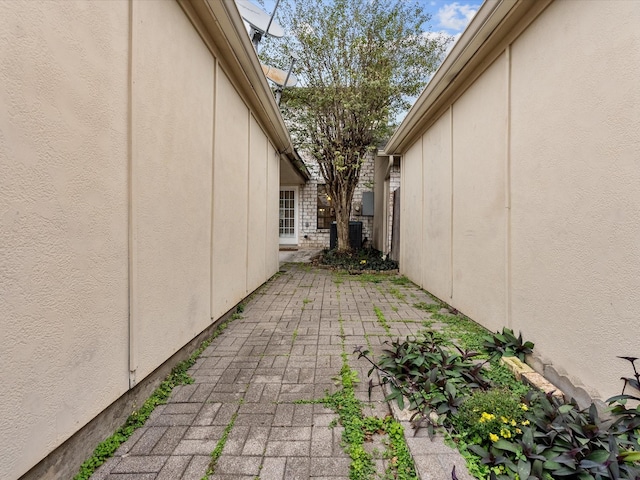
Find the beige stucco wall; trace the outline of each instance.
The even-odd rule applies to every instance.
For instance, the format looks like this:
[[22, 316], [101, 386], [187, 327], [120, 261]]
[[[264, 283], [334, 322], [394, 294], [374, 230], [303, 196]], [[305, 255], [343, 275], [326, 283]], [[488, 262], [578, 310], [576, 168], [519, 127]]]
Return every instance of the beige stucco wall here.
[[[526, 331], [541, 353], [606, 396], [620, 392], [620, 376], [629, 376], [628, 365], [616, 355], [639, 356], [640, 348], [635, 332], [640, 330], [640, 115], [640, 35], [636, 26], [640, 24], [640, 3], [619, 1], [583, 2], [578, 10], [571, 2], [554, 2], [512, 46], [511, 162], [512, 176], [512, 287], [514, 328]], [[553, 56], [540, 55], [540, 41], [546, 50]]]
[[202, 39], [178, 3], [170, 1], [132, 1], [89, 2], [83, 1], [0, 2], [0, 259], [0, 376], [4, 386], [0, 400], [0, 478], [14, 479], [21, 476], [140, 381], [278, 270], [278, 201], [280, 156], [275, 146], [283, 141], [266, 135], [279, 121], [275, 103], [269, 129], [265, 128], [264, 111], [252, 114], [251, 100], [237, 87], [241, 81], [227, 65], [232, 59], [219, 58], [210, 38]]
[[266, 252], [267, 246], [266, 242], [267, 220], [267, 191], [268, 169], [272, 158], [269, 154], [267, 137], [261, 129], [253, 116], [250, 116], [250, 140], [249, 163], [248, 188], [250, 201], [247, 223], [247, 292], [254, 290], [263, 283], [266, 273]]
[[0, 40], [0, 324], [0, 376], [3, 385], [0, 397], [0, 479], [17, 478], [128, 389], [128, 284], [127, 90], [129, 14], [128, 2], [47, 2], [0, 2], [1, 31]]
[[[403, 152], [401, 269], [407, 276], [493, 331], [509, 325], [536, 343], [536, 351], [576, 385], [583, 384], [591, 394], [605, 398], [621, 391], [620, 376], [630, 374], [627, 364], [615, 356], [640, 354], [634, 333], [640, 329], [640, 247], [640, 139], [640, 35], [636, 27], [640, 20], [640, 3], [597, 0], [587, 2], [554, 1], [518, 35], [491, 51], [482, 52], [493, 59], [475, 62], [476, 70], [462, 73], [448, 94], [452, 100], [432, 111], [439, 117], [425, 120], [427, 127]], [[415, 229], [416, 211], [420, 211], [424, 230]], [[446, 287], [452, 273], [452, 297]], [[447, 247], [452, 226], [451, 252]], [[420, 182], [416, 181], [423, 167], [425, 172]], [[421, 244], [422, 258], [414, 251]], [[510, 35], [498, 29], [493, 35]]]
[[133, 2], [132, 122], [134, 215], [132, 222], [136, 233], [134, 281], [137, 316], [134, 320], [134, 345], [136, 377], [143, 378], [208, 325], [210, 321], [210, 301], [211, 201], [214, 58], [176, 2]]
[[452, 112], [453, 158], [453, 229], [452, 257], [453, 273], [453, 304], [472, 318], [482, 318], [484, 326], [496, 331], [504, 324], [505, 296], [505, 268], [504, 264], [505, 248], [505, 205], [506, 99], [507, 70], [503, 54], [482, 75], [453, 106]]
[[212, 305], [214, 317], [222, 315], [243, 298], [247, 290], [247, 227], [248, 211], [246, 203], [248, 188], [249, 128], [250, 119], [249, 111], [224, 71], [219, 70], [216, 80], [216, 128], [214, 146], [215, 152], [214, 156], [213, 245], [213, 262]]
[[[420, 140], [423, 149], [423, 184], [424, 206], [422, 211], [423, 225], [422, 237], [423, 241], [421, 246], [425, 265], [428, 265], [422, 278], [422, 285], [429, 285], [430, 292], [446, 301], [450, 301], [452, 292], [451, 277], [452, 257], [451, 259], [452, 245], [451, 227], [452, 223], [452, 196], [451, 121], [452, 113], [450, 108], [437, 121], [430, 130], [425, 133]], [[403, 268], [404, 261], [400, 261]], [[401, 227], [403, 222], [401, 215]]]

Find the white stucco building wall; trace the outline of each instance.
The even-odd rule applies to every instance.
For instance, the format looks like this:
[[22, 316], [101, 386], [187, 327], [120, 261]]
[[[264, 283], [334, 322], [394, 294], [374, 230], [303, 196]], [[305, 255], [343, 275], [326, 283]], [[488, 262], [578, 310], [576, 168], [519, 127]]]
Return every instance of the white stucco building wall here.
[[602, 399], [619, 393], [628, 365], [617, 355], [638, 356], [638, 344], [632, 332], [640, 330], [640, 208], [640, 82], [640, 31], [640, 3], [600, 0], [577, 2], [544, 0], [534, 2], [486, 1], [387, 146], [385, 154], [402, 154], [401, 271], [418, 284], [493, 331], [508, 326], [536, 343], [537, 366], [563, 385], [570, 383]]

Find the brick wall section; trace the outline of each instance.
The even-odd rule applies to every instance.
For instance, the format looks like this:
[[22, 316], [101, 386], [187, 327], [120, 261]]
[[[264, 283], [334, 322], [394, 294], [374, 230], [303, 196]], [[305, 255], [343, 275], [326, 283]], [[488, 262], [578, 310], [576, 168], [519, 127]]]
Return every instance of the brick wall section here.
[[[304, 160], [311, 174], [312, 179], [300, 188], [299, 200], [299, 246], [305, 248], [328, 248], [330, 241], [328, 229], [317, 229], [317, 185], [325, 183], [320, 173], [317, 163], [308, 156], [303, 155]], [[361, 204], [362, 198], [362, 192], [373, 191], [374, 175], [374, 157], [370, 155], [362, 167], [359, 183], [354, 193], [352, 206], [351, 221], [361, 221], [363, 225], [363, 239], [372, 239], [373, 223], [373, 217], [366, 217], [357, 214], [354, 207]]]
[[393, 194], [400, 186], [400, 162], [395, 160], [390, 173], [389, 186], [389, 208], [387, 214], [388, 230], [388, 234], [387, 243], [385, 246], [385, 251], [382, 253], [388, 253], [391, 249], [391, 244], [393, 224], [393, 211], [394, 205], [393, 198]]

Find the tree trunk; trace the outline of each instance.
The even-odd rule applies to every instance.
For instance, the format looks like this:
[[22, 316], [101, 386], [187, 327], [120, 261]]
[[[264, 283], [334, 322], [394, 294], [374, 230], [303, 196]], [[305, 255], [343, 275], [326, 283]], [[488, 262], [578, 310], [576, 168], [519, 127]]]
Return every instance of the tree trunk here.
[[344, 198], [349, 196], [344, 192], [340, 192], [336, 204], [336, 209], [337, 243], [337, 250], [341, 252], [349, 252], [352, 250], [350, 242], [349, 227], [351, 200], [352, 199]]
[[337, 234], [337, 247], [338, 251], [342, 252], [346, 252], [351, 251], [351, 248], [349, 234], [349, 216], [343, 214], [340, 219], [336, 214]]

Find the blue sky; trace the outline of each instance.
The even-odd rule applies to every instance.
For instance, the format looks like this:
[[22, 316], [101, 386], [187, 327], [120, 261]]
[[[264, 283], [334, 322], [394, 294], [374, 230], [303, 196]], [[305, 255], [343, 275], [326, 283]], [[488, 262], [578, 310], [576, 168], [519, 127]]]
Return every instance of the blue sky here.
[[[463, 0], [459, 1], [441, 0], [418, 0], [423, 6], [426, 12], [431, 14], [431, 32], [442, 32], [457, 37], [465, 28], [482, 3], [482, 0]], [[269, 13], [271, 13], [276, 2], [275, 0], [264, 0], [261, 2], [256, 0], [252, 0], [255, 4], [264, 3], [264, 9]]]

